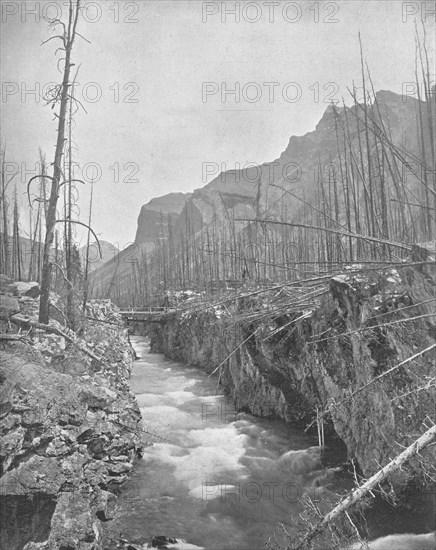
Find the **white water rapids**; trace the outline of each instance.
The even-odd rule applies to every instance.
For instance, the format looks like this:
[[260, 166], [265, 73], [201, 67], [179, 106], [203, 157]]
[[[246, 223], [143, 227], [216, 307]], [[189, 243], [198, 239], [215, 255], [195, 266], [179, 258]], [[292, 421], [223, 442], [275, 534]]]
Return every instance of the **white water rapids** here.
[[292, 537], [297, 535], [299, 514], [303, 512], [305, 495], [309, 495], [324, 514], [332, 507], [333, 492], [352, 487], [351, 479], [322, 460], [314, 438], [278, 420], [263, 419], [235, 412], [230, 396], [216, 395], [216, 379], [210, 378], [201, 370], [166, 359], [163, 355], [150, 353], [147, 339], [132, 336], [132, 343], [140, 359], [135, 362], [130, 383], [137, 398], [151, 446], [145, 448], [143, 457], [137, 461], [133, 474], [121, 492], [117, 514], [108, 529], [116, 538], [122, 531], [123, 537], [140, 547], [158, 535], [183, 539], [189, 543], [185, 548], [202, 548], [210, 550], [261, 550], [269, 536], [274, 536], [285, 546], [284, 529]]

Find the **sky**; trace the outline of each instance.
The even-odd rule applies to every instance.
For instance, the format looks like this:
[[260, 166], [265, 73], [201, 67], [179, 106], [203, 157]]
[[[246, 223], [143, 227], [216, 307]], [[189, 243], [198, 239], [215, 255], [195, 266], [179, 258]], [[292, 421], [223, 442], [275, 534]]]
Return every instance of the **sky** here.
[[[79, 185], [77, 216], [87, 222], [91, 182], [94, 178], [93, 228], [100, 238], [123, 247], [134, 240], [140, 207], [154, 197], [173, 192], [190, 192], [205, 185], [222, 169], [231, 169], [275, 160], [286, 147], [291, 135], [301, 135], [313, 130], [331, 100], [349, 100], [348, 88], [361, 82], [358, 32], [376, 90], [388, 89], [401, 94], [414, 79], [415, 48], [414, 43], [415, 21], [421, 30], [423, 22], [431, 44], [435, 27], [434, 2], [411, 2], [391, 0], [299, 1], [206, 2], [199, 0], [103, 0], [85, 2], [77, 29], [86, 39], [78, 37], [72, 56], [77, 72], [75, 94], [82, 106], [75, 116], [73, 127], [75, 175], [86, 182]], [[40, 95], [49, 82], [59, 82], [57, 38], [41, 46], [41, 42], [56, 35], [43, 16], [65, 18], [68, 8], [64, 0], [19, 2], [3, 0], [1, 31], [1, 140], [6, 149], [7, 171], [18, 173], [14, 180], [21, 203], [21, 226], [26, 230], [28, 214], [24, 206], [26, 181], [36, 173], [40, 147], [49, 162], [53, 162], [57, 124]]]

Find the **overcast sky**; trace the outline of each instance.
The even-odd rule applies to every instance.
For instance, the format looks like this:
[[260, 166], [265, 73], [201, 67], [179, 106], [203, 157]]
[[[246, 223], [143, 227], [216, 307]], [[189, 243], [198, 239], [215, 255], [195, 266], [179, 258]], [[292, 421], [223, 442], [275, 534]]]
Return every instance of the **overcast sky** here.
[[[414, 80], [414, 20], [426, 19], [428, 36], [434, 34], [434, 15], [422, 12], [426, 4], [430, 10], [434, 2], [373, 1], [317, 2], [222, 2], [142, 0], [134, 1], [90, 1], [79, 22], [78, 29], [92, 44], [78, 38], [73, 57], [78, 73], [76, 95], [86, 109], [75, 116], [74, 139], [77, 145], [76, 160], [80, 165], [79, 176], [89, 179], [96, 174], [94, 228], [101, 238], [124, 245], [134, 239], [140, 206], [154, 197], [175, 191], [188, 192], [212, 180], [215, 164], [231, 169], [249, 162], [261, 163], [277, 158], [285, 148], [291, 135], [300, 135], [313, 130], [330, 100], [348, 96], [347, 87], [360, 82], [359, 30], [375, 87], [402, 93], [403, 84]], [[53, 35], [42, 16], [68, 15], [64, 2], [10, 2], [2, 0], [2, 142], [7, 148], [7, 162], [25, 165], [16, 180], [21, 198], [41, 148], [52, 163], [57, 129], [50, 109], [30, 91], [59, 80], [54, 53], [61, 41], [53, 40], [41, 47], [41, 42]], [[90, 184], [80, 187], [80, 217], [87, 221]]]

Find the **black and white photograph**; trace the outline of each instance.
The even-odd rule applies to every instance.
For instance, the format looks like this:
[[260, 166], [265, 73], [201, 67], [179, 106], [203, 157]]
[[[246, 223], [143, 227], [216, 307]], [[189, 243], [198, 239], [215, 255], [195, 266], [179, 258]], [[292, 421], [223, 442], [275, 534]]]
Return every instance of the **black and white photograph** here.
[[436, 550], [436, 2], [414, 0], [1, 0], [0, 83], [0, 550]]

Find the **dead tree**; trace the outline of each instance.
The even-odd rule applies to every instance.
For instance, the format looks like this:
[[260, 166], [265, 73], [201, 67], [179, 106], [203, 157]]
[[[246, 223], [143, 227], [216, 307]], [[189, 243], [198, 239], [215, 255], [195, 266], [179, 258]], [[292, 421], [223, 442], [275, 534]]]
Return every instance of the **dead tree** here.
[[76, 0], [75, 7], [72, 0], [70, 0], [69, 7], [68, 27], [60, 20], [51, 21], [52, 26], [56, 27], [61, 26], [64, 34], [57, 35], [47, 40], [60, 39], [63, 45], [60, 49], [65, 52], [63, 76], [62, 84], [54, 88], [52, 93], [53, 97], [49, 99], [53, 109], [59, 103], [58, 127], [58, 131], [53, 170], [53, 176], [51, 180], [51, 187], [46, 220], [46, 233], [44, 247], [39, 318], [39, 322], [47, 324], [49, 320], [49, 294], [51, 285], [52, 265], [50, 254], [53, 242], [56, 219], [56, 212], [62, 175], [61, 166], [64, 148], [66, 116], [70, 93], [70, 73], [72, 65], [71, 55], [76, 33], [80, 4], [80, 0]]
[[42, 44], [58, 39], [63, 43], [56, 51], [64, 52], [65, 57], [58, 61], [64, 61], [62, 84], [52, 88], [45, 99], [52, 109], [59, 106], [59, 114], [55, 113], [55, 116], [58, 120], [57, 139], [53, 167], [53, 176], [39, 175], [31, 179], [28, 184], [28, 194], [31, 180], [41, 178], [48, 179], [51, 183], [50, 193], [47, 200], [46, 223], [46, 231], [43, 256], [43, 263], [41, 279], [41, 291], [39, 317], [41, 323], [47, 324], [49, 320], [49, 296], [52, 279], [52, 265], [51, 252], [55, 231], [57, 206], [61, 185], [67, 183], [63, 181], [62, 162], [65, 140], [65, 131], [68, 105], [72, 98], [70, 91], [71, 86], [70, 79], [70, 74], [72, 66], [71, 55], [76, 36], [82, 36], [76, 31], [80, 10], [80, 0], [69, 0], [69, 14], [67, 24], [58, 19], [49, 19], [50, 27], [55, 28], [62, 28], [62, 33], [51, 37]]
[[[89, 264], [90, 233], [92, 233], [88, 228], [86, 251], [85, 268], [83, 285], [84, 285], [83, 301], [83, 305], [82, 307], [84, 312], [86, 312], [86, 306], [88, 298], [88, 294], [89, 290], [88, 286]], [[90, 228], [92, 219], [93, 188], [93, 181], [91, 184], [91, 190], [89, 212], [89, 218], [88, 222]]]
[[18, 280], [22, 280], [22, 267], [21, 248], [20, 244], [19, 221], [18, 207], [17, 194], [17, 190], [15, 186], [14, 197], [13, 220], [12, 247], [12, 276]]
[[363, 498], [366, 494], [370, 492], [383, 482], [393, 473], [399, 469], [410, 459], [434, 442], [436, 434], [436, 425], [430, 426], [430, 428], [403, 451], [360, 486], [355, 489], [346, 497], [342, 500], [326, 515], [301, 538], [290, 545], [286, 550], [298, 550], [307, 549], [311, 541], [330, 525], [336, 519], [343, 513], [345, 513]]
[[9, 185], [17, 174], [17, 173], [12, 174], [7, 180], [6, 167], [6, 146], [1, 151], [0, 195], [0, 264], [3, 266], [2, 269], [5, 275], [11, 275], [11, 245], [9, 237], [9, 227], [8, 223], [9, 215], [9, 206], [8, 199], [6, 192]]

